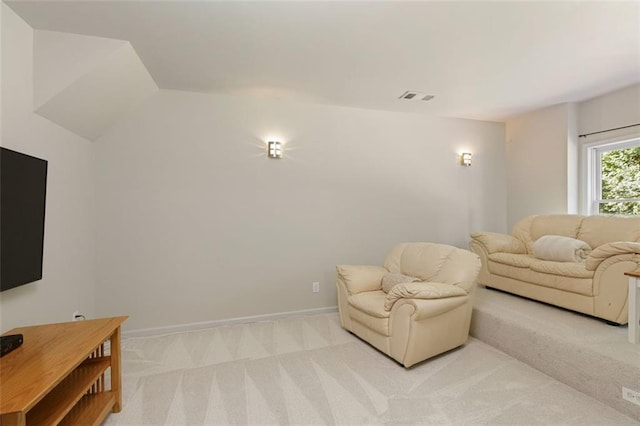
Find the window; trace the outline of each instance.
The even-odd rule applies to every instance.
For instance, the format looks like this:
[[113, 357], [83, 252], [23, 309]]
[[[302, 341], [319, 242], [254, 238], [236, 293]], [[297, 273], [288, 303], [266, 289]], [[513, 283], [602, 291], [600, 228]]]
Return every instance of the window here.
[[588, 176], [588, 214], [613, 214], [640, 215], [640, 137], [614, 142], [603, 142], [591, 144], [586, 147], [587, 152]]

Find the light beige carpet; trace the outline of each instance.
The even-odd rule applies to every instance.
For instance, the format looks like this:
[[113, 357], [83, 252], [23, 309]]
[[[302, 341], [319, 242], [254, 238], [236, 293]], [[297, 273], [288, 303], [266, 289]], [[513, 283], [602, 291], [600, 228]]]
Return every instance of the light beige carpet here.
[[340, 328], [337, 313], [218, 327], [207, 330], [147, 338], [131, 338], [123, 340], [123, 411], [107, 418], [106, 425], [326, 425], [432, 424], [445, 425], [499, 424], [582, 425], [591, 424], [610, 425], [639, 424], [632, 419], [473, 338], [463, 347], [417, 365], [408, 370]]
[[534, 368], [640, 421], [640, 406], [622, 399], [622, 387], [640, 391], [640, 345], [627, 342], [628, 326], [612, 326], [599, 319], [494, 290], [478, 287], [476, 295], [470, 333], [483, 342], [508, 354]]

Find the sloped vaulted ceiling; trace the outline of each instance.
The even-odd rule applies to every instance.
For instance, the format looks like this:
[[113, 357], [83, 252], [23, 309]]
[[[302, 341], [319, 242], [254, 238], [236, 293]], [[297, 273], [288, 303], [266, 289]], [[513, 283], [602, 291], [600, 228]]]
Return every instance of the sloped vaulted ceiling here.
[[132, 107], [157, 90], [157, 86], [130, 43], [126, 41], [48, 31], [36, 31], [34, 37], [34, 105], [37, 113], [50, 120], [90, 140], [95, 140], [121, 116]]
[[[56, 31], [125, 40], [129, 41], [160, 88], [291, 100], [402, 112], [412, 112], [497, 121], [554, 104], [581, 101], [640, 82], [640, 2], [634, 1], [206, 1], [111, 1], [3, 0], [34, 29]], [[398, 99], [406, 89], [436, 96], [430, 102], [417, 102]]]

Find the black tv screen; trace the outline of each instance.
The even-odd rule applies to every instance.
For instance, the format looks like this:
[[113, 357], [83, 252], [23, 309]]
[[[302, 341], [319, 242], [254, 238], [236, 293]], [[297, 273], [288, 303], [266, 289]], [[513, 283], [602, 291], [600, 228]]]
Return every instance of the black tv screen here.
[[47, 161], [4, 148], [0, 148], [0, 292], [41, 279], [43, 268], [44, 231], [47, 171]]

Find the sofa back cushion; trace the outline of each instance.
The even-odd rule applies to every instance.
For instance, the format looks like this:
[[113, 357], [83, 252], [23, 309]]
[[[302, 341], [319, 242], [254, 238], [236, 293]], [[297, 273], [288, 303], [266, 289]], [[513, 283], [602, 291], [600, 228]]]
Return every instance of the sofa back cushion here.
[[562, 214], [555, 215], [539, 215], [526, 217], [517, 223], [513, 228], [512, 235], [520, 240], [525, 244], [528, 254], [533, 254], [532, 244], [539, 238], [546, 235], [557, 235], [572, 238], [576, 238], [583, 218], [585, 216]]
[[396, 246], [392, 249], [384, 263], [385, 268], [392, 272], [398, 272], [412, 277], [416, 277], [423, 281], [433, 281], [452, 284], [463, 282], [474, 282], [480, 269], [480, 262], [478, 256], [470, 251], [443, 244], [423, 242], [419, 243], [403, 243]]
[[578, 233], [577, 238], [587, 243], [593, 248], [612, 242], [624, 241], [635, 242], [640, 242], [640, 217], [636, 216], [610, 216], [601, 215], [597, 216], [588, 216], [584, 218]]
[[527, 217], [521, 220], [513, 227], [512, 235], [522, 241], [527, 248], [527, 254], [533, 254], [532, 244], [543, 235], [557, 235], [581, 240], [585, 242], [593, 249], [606, 243], [620, 241], [629, 241], [636, 242], [640, 241], [640, 216], [614, 216], [600, 215], [588, 216], [564, 214], [555, 215], [537, 215]]
[[531, 224], [531, 228], [530, 232], [532, 240], [534, 241], [543, 236], [548, 235], [557, 235], [572, 238], [576, 238], [582, 221], [585, 216], [577, 215], [568, 215], [541, 215], [534, 218]]

